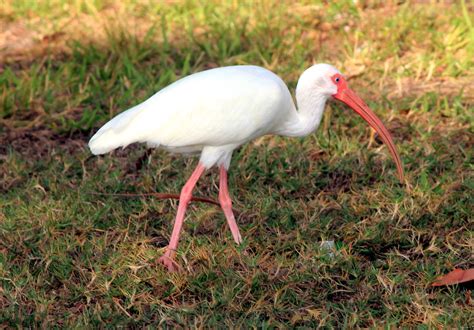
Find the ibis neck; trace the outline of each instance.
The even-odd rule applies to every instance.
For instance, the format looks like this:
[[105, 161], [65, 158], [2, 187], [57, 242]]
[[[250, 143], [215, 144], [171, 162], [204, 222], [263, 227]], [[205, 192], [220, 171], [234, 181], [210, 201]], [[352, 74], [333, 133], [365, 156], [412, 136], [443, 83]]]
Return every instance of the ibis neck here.
[[297, 89], [296, 94], [298, 109], [295, 113], [295, 116], [290, 120], [281, 135], [296, 137], [306, 136], [314, 131], [319, 127], [325, 107], [328, 96], [312, 91], [308, 93]]

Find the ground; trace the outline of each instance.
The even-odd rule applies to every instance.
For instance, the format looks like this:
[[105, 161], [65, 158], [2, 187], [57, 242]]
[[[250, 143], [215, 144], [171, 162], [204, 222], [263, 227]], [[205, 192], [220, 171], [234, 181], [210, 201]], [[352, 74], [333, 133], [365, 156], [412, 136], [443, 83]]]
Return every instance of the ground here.
[[[49, 1], [3, 0], [0, 13], [0, 327], [98, 326], [104, 322], [113, 326], [167, 325], [171, 326], [306, 327], [434, 326], [461, 327], [474, 323], [472, 292], [466, 286], [430, 288], [431, 281], [454, 268], [473, 268], [473, 154], [474, 8], [470, 2], [427, 4], [423, 2], [377, 5], [366, 1], [310, 2], [185, 2], [154, 3], [145, 1]], [[350, 85], [367, 101], [393, 134], [406, 170], [406, 182], [400, 185], [389, 153], [360, 118], [340, 104], [329, 104], [319, 131], [303, 139], [266, 136], [236, 150], [232, 161], [229, 182], [244, 243], [236, 247], [220, 210], [211, 204], [193, 203], [189, 210], [178, 253], [183, 272], [169, 274], [156, 262], [168, 242], [177, 205], [175, 200], [161, 200], [151, 196], [125, 197], [106, 195], [113, 193], [177, 193], [194, 168], [197, 159], [178, 157], [137, 145], [100, 157], [93, 157], [86, 144], [98, 127], [114, 115], [142, 101], [171, 82], [190, 73], [212, 67], [236, 64], [257, 64], [273, 70], [285, 80], [293, 91], [301, 71], [315, 62], [330, 62], [347, 75]], [[217, 198], [217, 171], [210, 171], [199, 183], [195, 195]], [[335, 241], [335, 250], [329, 251], [320, 245], [325, 240]]]

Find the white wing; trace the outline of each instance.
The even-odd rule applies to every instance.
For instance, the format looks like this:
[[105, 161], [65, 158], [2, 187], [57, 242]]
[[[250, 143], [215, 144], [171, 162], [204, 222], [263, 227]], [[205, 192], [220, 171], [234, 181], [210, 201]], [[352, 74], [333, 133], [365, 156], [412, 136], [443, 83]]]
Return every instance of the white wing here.
[[206, 146], [220, 146], [243, 143], [258, 136], [269, 133], [294, 110], [294, 105], [287, 87], [279, 77], [265, 69], [253, 66], [234, 66], [208, 70], [188, 76], [163, 89], [141, 104], [120, 114], [104, 125], [92, 138], [89, 145], [94, 154], [101, 154], [122, 146], [137, 142], [145, 142], [156, 146], [160, 145], [170, 149], [199, 150]]

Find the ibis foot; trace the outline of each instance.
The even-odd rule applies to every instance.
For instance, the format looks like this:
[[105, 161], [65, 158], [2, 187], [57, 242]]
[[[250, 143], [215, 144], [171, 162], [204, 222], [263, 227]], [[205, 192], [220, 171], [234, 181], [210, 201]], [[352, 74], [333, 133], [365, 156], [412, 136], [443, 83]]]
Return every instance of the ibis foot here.
[[167, 250], [158, 260], [159, 263], [166, 267], [169, 272], [176, 272], [180, 270], [181, 270], [181, 266], [174, 260], [174, 251], [170, 250], [167, 249]]

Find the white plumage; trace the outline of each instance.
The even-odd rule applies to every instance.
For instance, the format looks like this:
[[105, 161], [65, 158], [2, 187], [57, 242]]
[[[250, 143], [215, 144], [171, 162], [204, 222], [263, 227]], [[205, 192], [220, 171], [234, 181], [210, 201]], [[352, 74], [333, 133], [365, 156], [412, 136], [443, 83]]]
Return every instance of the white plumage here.
[[233, 150], [239, 146], [257, 137], [268, 134], [277, 134], [287, 136], [304, 136], [314, 131], [320, 123], [327, 100], [332, 97], [347, 104], [378, 131], [395, 160], [400, 178], [404, 178], [402, 166], [391, 136], [382, 123], [360, 98], [350, 89], [341, 73], [329, 64], [317, 64], [306, 70], [299, 79], [296, 90], [297, 110], [287, 86], [278, 76], [266, 69], [254, 66], [233, 66], [214, 69], [190, 75], [175, 82], [157, 93], [144, 102], [118, 115], [103, 126], [92, 138], [89, 143], [91, 151], [97, 155], [137, 142], [144, 142], [153, 147], [161, 147], [173, 152], [184, 153], [201, 153], [199, 164], [181, 191], [178, 210], [170, 242], [166, 251], [159, 261], [172, 270], [177, 269], [174, 260], [187, 205], [191, 199], [192, 190], [205, 169], [218, 165], [220, 169], [219, 200], [235, 241], [238, 245], [242, 240], [232, 209], [227, 183], [227, 174]]
[[[92, 152], [97, 155], [106, 153], [118, 147], [123, 147], [136, 142], [145, 142], [150, 146], [161, 147], [173, 152], [186, 153], [202, 152], [201, 161], [207, 168], [222, 163], [228, 168], [232, 151], [240, 145], [259, 136], [274, 133], [283, 135], [290, 122], [298, 123], [297, 113], [290, 93], [284, 82], [276, 75], [270, 71], [256, 66], [231, 66], [204, 71], [183, 78], [163, 89], [144, 102], [118, 115], [103, 126], [91, 139], [89, 145]], [[335, 73], [339, 71], [328, 66]]]

